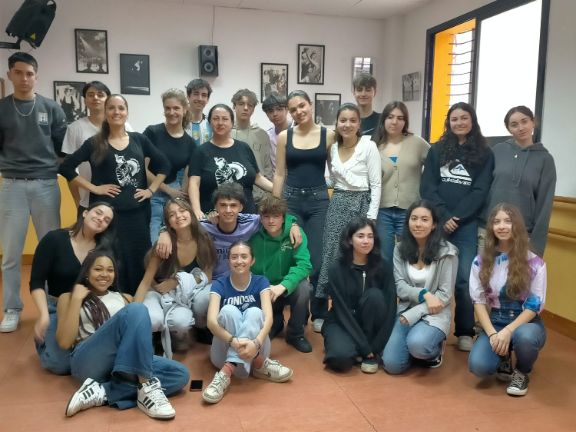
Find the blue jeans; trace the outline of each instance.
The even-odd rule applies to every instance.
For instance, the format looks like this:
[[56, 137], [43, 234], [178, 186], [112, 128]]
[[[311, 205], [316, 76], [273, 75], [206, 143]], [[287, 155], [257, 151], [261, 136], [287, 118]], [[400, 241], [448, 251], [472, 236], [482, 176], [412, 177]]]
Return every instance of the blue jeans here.
[[424, 360], [432, 360], [438, 357], [441, 353], [442, 343], [447, 336], [439, 329], [430, 325], [425, 320], [420, 320], [413, 326], [401, 324], [398, 318], [389, 339], [383, 351], [383, 359], [384, 369], [390, 374], [400, 374], [409, 369], [413, 359]]
[[4, 178], [0, 186], [0, 246], [2, 250], [2, 270], [3, 304], [4, 310], [11, 309], [20, 310], [24, 307], [20, 297], [21, 279], [21, 262], [30, 216], [39, 240], [50, 231], [60, 227], [60, 190], [56, 179], [40, 179], [32, 180]]
[[188, 368], [178, 362], [154, 355], [153, 350], [150, 320], [147, 308], [141, 303], [132, 303], [127, 305], [107, 321], [91, 336], [76, 346], [71, 356], [71, 374], [81, 382], [90, 377], [102, 384], [106, 392], [109, 405], [124, 409], [136, 406], [138, 377], [149, 379], [153, 377], [158, 378], [166, 395], [174, 394], [183, 388], [189, 380]]
[[393, 255], [396, 239], [396, 237], [400, 237], [403, 233], [406, 214], [406, 209], [402, 209], [398, 207], [392, 207], [388, 208], [380, 208], [378, 212], [377, 221], [377, 228], [381, 243], [381, 254], [389, 263], [393, 263]]
[[42, 367], [51, 372], [58, 375], [70, 375], [70, 358], [71, 350], [65, 350], [60, 347], [56, 341], [57, 319], [57, 300], [50, 297], [48, 299], [49, 325], [46, 331], [44, 341], [41, 343], [35, 342], [36, 349], [39, 356]]
[[[519, 326], [513, 333], [511, 338], [510, 349], [515, 352], [517, 362], [515, 367], [522, 373], [527, 374], [531, 371], [540, 351], [544, 346], [546, 339], [546, 332], [540, 317], [536, 317], [530, 322]], [[470, 353], [468, 362], [469, 370], [478, 377], [485, 377], [495, 374], [502, 358], [493, 351], [488, 337], [485, 332], [481, 332], [474, 344]], [[506, 323], [495, 323], [492, 318], [495, 311], [491, 315], [491, 319], [497, 332], [508, 324]]]
[[[159, 190], [150, 198], [151, 211], [150, 226], [150, 235], [152, 246], [158, 240], [159, 232], [161, 226], [164, 221], [164, 207], [170, 196]], [[177, 179], [173, 182], [166, 185], [172, 188], [180, 190], [182, 182]]]
[[284, 191], [284, 196], [288, 205], [288, 213], [297, 217], [297, 221], [299, 225], [304, 231], [307, 237], [312, 267], [312, 272], [310, 280], [314, 290], [310, 298], [310, 307], [312, 319], [323, 319], [327, 311], [327, 299], [323, 298], [317, 298], [315, 294], [315, 290], [322, 261], [322, 246], [324, 228], [329, 201], [328, 193], [326, 186], [320, 186], [308, 188], [294, 188], [285, 184]]
[[[230, 305], [224, 305], [221, 309], [218, 315], [218, 323], [232, 335], [239, 338], [244, 338], [254, 340], [261, 330], [264, 324], [264, 316], [262, 310], [256, 307], [251, 307], [242, 312], [236, 306]], [[251, 363], [240, 358], [236, 351], [224, 341], [214, 337], [211, 348], [210, 357], [214, 366], [221, 368], [225, 362], [232, 362], [237, 364], [234, 373], [235, 376], [245, 378], [249, 375], [251, 368]], [[271, 346], [270, 341], [267, 336], [262, 345], [260, 352], [265, 359], [269, 357]]]
[[455, 336], [475, 336], [474, 328], [475, 322], [473, 305], [470, 297], [469, 288], [469, 280], [472, 263], [477, 253], [478, 229], [476, 222], [471, 222], [460, 227], [452, 234], [447, 239], [459, 249], [458, 260], [458, 267], [455, 288]]

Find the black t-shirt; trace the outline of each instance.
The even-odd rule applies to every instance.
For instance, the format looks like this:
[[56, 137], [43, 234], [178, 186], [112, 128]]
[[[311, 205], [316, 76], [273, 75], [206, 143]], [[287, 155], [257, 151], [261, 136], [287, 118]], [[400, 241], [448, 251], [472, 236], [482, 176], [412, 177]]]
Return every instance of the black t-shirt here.
[[168, 132], [164, 123], [155, 125], [151, 125], [146, 128], [143, 133], [167, 158], [170, 163], [171, 169], [164, 182], [167, 184], [174, 182], [179, 171], [188, 166], [195, 148], [197, 145], [193, 138], [184, 132], [183, 136], [179, 138], [172, 137]]
[[361, 119], [361, 125], [362, 135], [368, 135], [372, 136], [376, 129], [378, 124], [378, 121], [380, 117], [380, 113], [373, 111], [369, 116]]
[[70, 292], [73, 288], [81, 268], [81, 264], [74, 253], [71, 242], [69, 231], [64, 229], [58, 229], [49, 232], [41, 239], [35, 251], [31, 270], [30, 285], [30, 291], [37, 289], [44, 289], [46, 282], [48, 287], [48, 294], [57, 297], [64, 293]]
[[103, 201], [111, 203], [116, 210], [132, 210], [146, 204], [146, 200], [139, 202], [133, 197], [137, 189], [146, 189], [148, 185], [146, 176], [145, 161], [146, 157], [150, 158], [149, 170], [157, 175], [162, 174], [168, 175], [170, 171], [170, 165], [166, 157], [150, 141], [147, 137], [142, 134], [134, 132], [129, 132], [129, 144], [124, 150], [118, 150], [108, 144], [108, 150], [104, 158], [100, 163], [96, 164], [93, 157], [94, 150], [93, 138], [87, 139], [78, 150], [66, 158], [60, 167], [59, 173], [69, 181], [77, 177], [76, 167], [82, 162], [89, 161], [92, 173], [91, 183], [95, 185], [112, 184], [121, 186], [121, 192], [113, 198], [103, 195], [96, 195], [90, 194], [90, 202]]
[[244, 213], [255, 213], [255, 207], [252, 195], [252, 190], [256, 176], [259, 172], [255, 157], [251, 149], [245, 142], [234, 140], [233, 146], [226, 148], [221, 148], [208, 141], [196, 149], [189, 167], [189, 176], [200, 176], [200, 203], [202, 212], [207, 212], [213, 208], [212, 195], [219, 185], [228, 182], [237, 182], [243, 186], [246, 203], [243, 210]]

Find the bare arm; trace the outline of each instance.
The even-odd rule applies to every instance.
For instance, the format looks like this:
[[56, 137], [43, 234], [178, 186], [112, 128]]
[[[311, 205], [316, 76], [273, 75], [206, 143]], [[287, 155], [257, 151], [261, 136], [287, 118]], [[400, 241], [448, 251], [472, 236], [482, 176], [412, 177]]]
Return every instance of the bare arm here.
[[79, 329], [79, 317], [83, 299], [88, 295], [89, 291], [84, 285], [76, 284], [71, 294], [67, 293], [63, 294], [59, 297], [57, 309], [58, 323], [56, 334], [56, 339], [59, 345], [63, 349], [70, 349], [74, 344], [77, 338]]
[[197, 219], [200, 220], [205, 219], [205, 216], [201, 209], [200, 202], [200, 191], [199, 193], [200, 183], [201, 179], [200, 176], [192, 176], [189, 178], [188, 189], [188, 193], [193, 211]]
[[272, 192], [273, 190], [273, 183], [267, 178], [260, 173], [259, 172], [256, 176], [255, 181], [256, 186], [267, 192]]
[[39, 312], [39, 316], [34, 326], [34, 336], [37, 341], [42, 342], [44, 341], [46, 330], [49, 324], [49, 314], [48, 309], [47, 298], [46, 293], [44, 289], [34, 289], [31, 293], [32, 297], [37, 308]]
[[287, 131], [282, 131], [279, 135], [277, 139], [276, 167], [273, 179], [273, 187], [272, 191], [273, 195], [279, 198], [282, 197], [282, 193], [286, 174], [286, 151]]
[[156, 254], [152, 254], [151, 258], [148, 263], [144, 276], [137, 289], [134, 296], [134, 302], [142, 302], [147, 294], [152, 288], [152, 282], [160, 264], [160, 258]]

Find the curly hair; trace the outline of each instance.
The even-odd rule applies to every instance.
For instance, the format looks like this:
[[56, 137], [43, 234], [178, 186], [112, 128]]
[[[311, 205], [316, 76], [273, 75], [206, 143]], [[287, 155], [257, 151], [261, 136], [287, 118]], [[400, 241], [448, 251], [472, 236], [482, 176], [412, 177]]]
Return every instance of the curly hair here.
[[[485, 161], [490, 151], [485, 138], [482, 134], [480, 128], [475, 110], [470, 104], [463, 102], [458, 102], [449, 108], [445, 121], [445, 129], [443, 134], [439, 139], [438, 144], [442, 144], [441, 153], [441, 165], [454, 162], [458, 158], [464, 165], [471, 166], [481, 166]], [[466, 112], [471, 116], [472, 126], [471, 131], [467, 134], [466, 141], [460, 146], [458, 138], [451, 129], [450, 122], [450, 116], [457, 108]], [[457, 157], [461, 150], [461, 157]]]
[[486, 293], [490, 293], [494, 290], [490, 286], [490, 280], [493, 270], [496, 257], [498, 253], [498, 240], [494, 233], [494, 220], [499, 212], [504, 212], [509, 216], [512, 224], [511, 247], [507, 253], [508, 257], [508, 272], [506, 286], [506, 292], [509, 297], [515, 299], [521, 298], [523, 293], [528, 292], [530, 282], [533, 275], [528, 261], [529, 243], [528, 235], [523, 218], [518, 208], [508, 203], [499, 203], [492, 210], [486, 223], [486, 233], [485, 246], [481, 256], [481, 267], [479, 276], [481, 284]]

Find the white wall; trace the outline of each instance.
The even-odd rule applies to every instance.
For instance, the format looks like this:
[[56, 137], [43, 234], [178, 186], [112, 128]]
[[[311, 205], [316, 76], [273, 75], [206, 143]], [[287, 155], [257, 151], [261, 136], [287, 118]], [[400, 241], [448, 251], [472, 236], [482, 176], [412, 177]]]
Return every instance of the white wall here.
[[[573, 21], [576, 16], [576, 0], [551, 0], [543, 114], [540, 120], [542, 128], [542, 141], [555, 158], [558, 176], [556, 195], [576, 197], [576, 177], [573, 173], [576, 165], [576, 120], [576, 86], [574, 82], [574, 72], [576, 68], [576, 28]], [[491, 0], [436, 0], [402, 17], [393, 17], [384, 21], [387, 36], [393, 26], [401, 40], [401, 53], [399, 57], [385, 56], [384, 61], [385, 66], [383, 87], [390, 89], [392, 98], [401, 98], [401, 75], [419, 70], [423, 75], [425, 66], [426, 33], [428, 29], [489, 3]], [[407, 103], [411, 116], [411, 130], [416, 133], [421, 133], [421, 126], [423, 103], [422, 99]]]
[[[300, 88], [308, 92], [313, 100], [315, 92], [330, 93], [341, 93], [343, 102], [352, 101], [351, 88], [352, 56], [368, 56], [374, 58], [376, 78], [381, 80], [384, 32], [381, 20], [343, 18], [222, 8], [216, 8], [212, 41], [213, 8], [166, 1], [137, 0], [59, 0], [56, 18], [42, 46], [32, 52], [40, 64], [38, 92], [53, 98], [52, 82], [56, 80], [85, 81], [96, 79], [105, 82], [116, 93], [120, 88], [119, 53], [149, 54], [151, 64], [151, 96], [129, 95], [130, 122], [136, 130], [142, 130], [146, 125], [163, 121], [160, 94], [169, 87], [183, 88], [193, 78], [198, 77], [197, 45], [213, 43], [219, 47], [219, 77], [209, 80], [215, 89], [209, 105], [219, 102], [229, 103], [233, 93], [240, 88], [250, 88], [260, 97], [260, 62], [289, 63], [289, 90]], [[81, 74], [75, 72], [74, 28], [101, 29], [108, 30], [109, 74]], [[325, 80], [323, 86], [297, 85], [297, 43], [326, 45]], [[2, 0], [1, 30], [5, 27], [23, 0]], [[265, 128], [270, 124], [258, 105], [254, 119]], [[0, 70], [5, 70], [9, 50], [0, 50]], [[381, 108], [384, 95], [380, 92], [377, 106]], [[3, 32], [0, 40], [9, 40]], [[23, 48], [28, 50], [29, 46], [23, 42]]]

